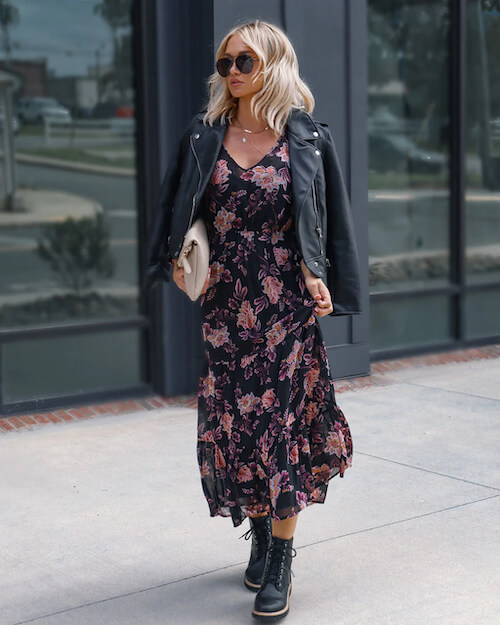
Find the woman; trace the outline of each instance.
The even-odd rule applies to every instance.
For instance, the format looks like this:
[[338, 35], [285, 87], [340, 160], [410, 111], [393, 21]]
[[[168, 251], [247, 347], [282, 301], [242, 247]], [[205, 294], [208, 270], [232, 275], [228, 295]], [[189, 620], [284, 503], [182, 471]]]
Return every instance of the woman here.
[[352, 464], [352, 440], [347, 422], [336, 402], [328, 359], [317, 317], [360, 313], [358, 258], [348, 200], [330, 132], [326, 125], [311, 118], [315, 98], [299, 76], [296, 55], [286, 35], [274, 25], [258, 20], [235, 27], [224, 38], [216, 54], [216, 72], [209, 78], [210, 96], [206, 111], [196, 116], [187, 129], [162, 183], [159, 211], [152, 234], [147, 280], [169, 280], [168, 267], [173, 263], [173, 281], [185, 292], [183, 269], [176, 264], [185, 232], [198, 216], [204, 217], [210, 245], [210, 268], [200, 300], [206, 358], [198, 389], [198, 459], [203, 489], [211, 515], [230, 516], [235, 527], [249, 517], [250, 529], [244, 536], [252, 539], [250, 559], [243, 579], [246, 586], [257, 593], [252, 613], [258, 619], [278, 619], [288, 614], [294, 534], [299, 512], [310, 504], [324, 502], [329, 480]]

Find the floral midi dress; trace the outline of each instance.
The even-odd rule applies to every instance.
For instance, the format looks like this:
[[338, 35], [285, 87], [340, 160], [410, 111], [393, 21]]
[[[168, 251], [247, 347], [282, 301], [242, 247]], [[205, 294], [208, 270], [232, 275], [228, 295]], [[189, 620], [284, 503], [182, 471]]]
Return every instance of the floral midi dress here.
[[276, 520], [289, 518], [310, 504], [324, 502], [329, 480], [337, 474], [343, 475], [352, 462], [352, 439], [347, 421], [336, 403], [328, 358], [318, 320], [314, 312], [315, 302], [308, 292], [300, 266], [301, 255], [295, 231], [286, 129], [271, 150], [253, 167], [244, 169], [235, 162], [223, 144], [207, 189], [202, 211], [209, 239], [211, 276], [208, 290], [201, 296], [202, 332], [206, 357], [199, 381], [197, 454], [202, 486], [212, 516], [230, 516], [234, 526], [240, 525], [246, 516], [266, 511]]

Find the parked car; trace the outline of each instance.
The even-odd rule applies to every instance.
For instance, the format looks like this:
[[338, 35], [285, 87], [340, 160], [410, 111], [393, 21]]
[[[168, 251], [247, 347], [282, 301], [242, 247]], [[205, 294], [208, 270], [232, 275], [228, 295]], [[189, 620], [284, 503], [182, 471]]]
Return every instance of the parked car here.
[[437, 152], [420, 148], [405, 135], [377, 134], [369, 134], [370, 167], [375, 171], [381, 172], [400, 171], [415, 173], [440, 173], [445, 167], [448, 161], [443, 155]]
[[17, 106], [17, 114], [21, 123], [43, 123], [48, 118], [64, 122], [70, 122], [72, 118], [69, 110], [58, 102], [56, 99], [47, 97], [23, 97], [19, 99]]

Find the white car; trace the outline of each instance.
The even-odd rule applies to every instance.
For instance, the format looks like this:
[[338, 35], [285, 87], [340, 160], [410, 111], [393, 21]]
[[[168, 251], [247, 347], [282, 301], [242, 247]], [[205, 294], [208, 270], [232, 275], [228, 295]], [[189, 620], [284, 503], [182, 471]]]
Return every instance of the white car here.
[[44, 97], [21, 97], [18, 102], [16, 111], [19, 119], [22, 123], [44, 123], [45, 119], [49, 118], [57, 121], [68, 122], [72, 121], [70, 111], [59, 103], [54, 98]]

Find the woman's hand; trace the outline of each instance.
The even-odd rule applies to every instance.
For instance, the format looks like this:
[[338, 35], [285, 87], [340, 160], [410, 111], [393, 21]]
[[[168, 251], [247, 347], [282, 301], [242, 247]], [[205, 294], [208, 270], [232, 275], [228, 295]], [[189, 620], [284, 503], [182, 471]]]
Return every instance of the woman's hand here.
[[[176, 258], [172, 259], [173, 267], [173, 279], [176, 285], [187, 295], [187, 293], [184, 276], [184, 268], [179, 266]], [[209, 267], [207, 277], [202, 290], [201, 295], [205, 294], [209, 286], [210, 278], [210, 265]]]
[[333, 307], [329, 290], [321, 278], [317, 277], [308, 269], [303, 260], [301, 260], [300, 263], [301, 269], [304, 276], [306, 286], [310, 294], [316, 302], [316, 306], [314, 311], [320, 318], [333, 312]]

